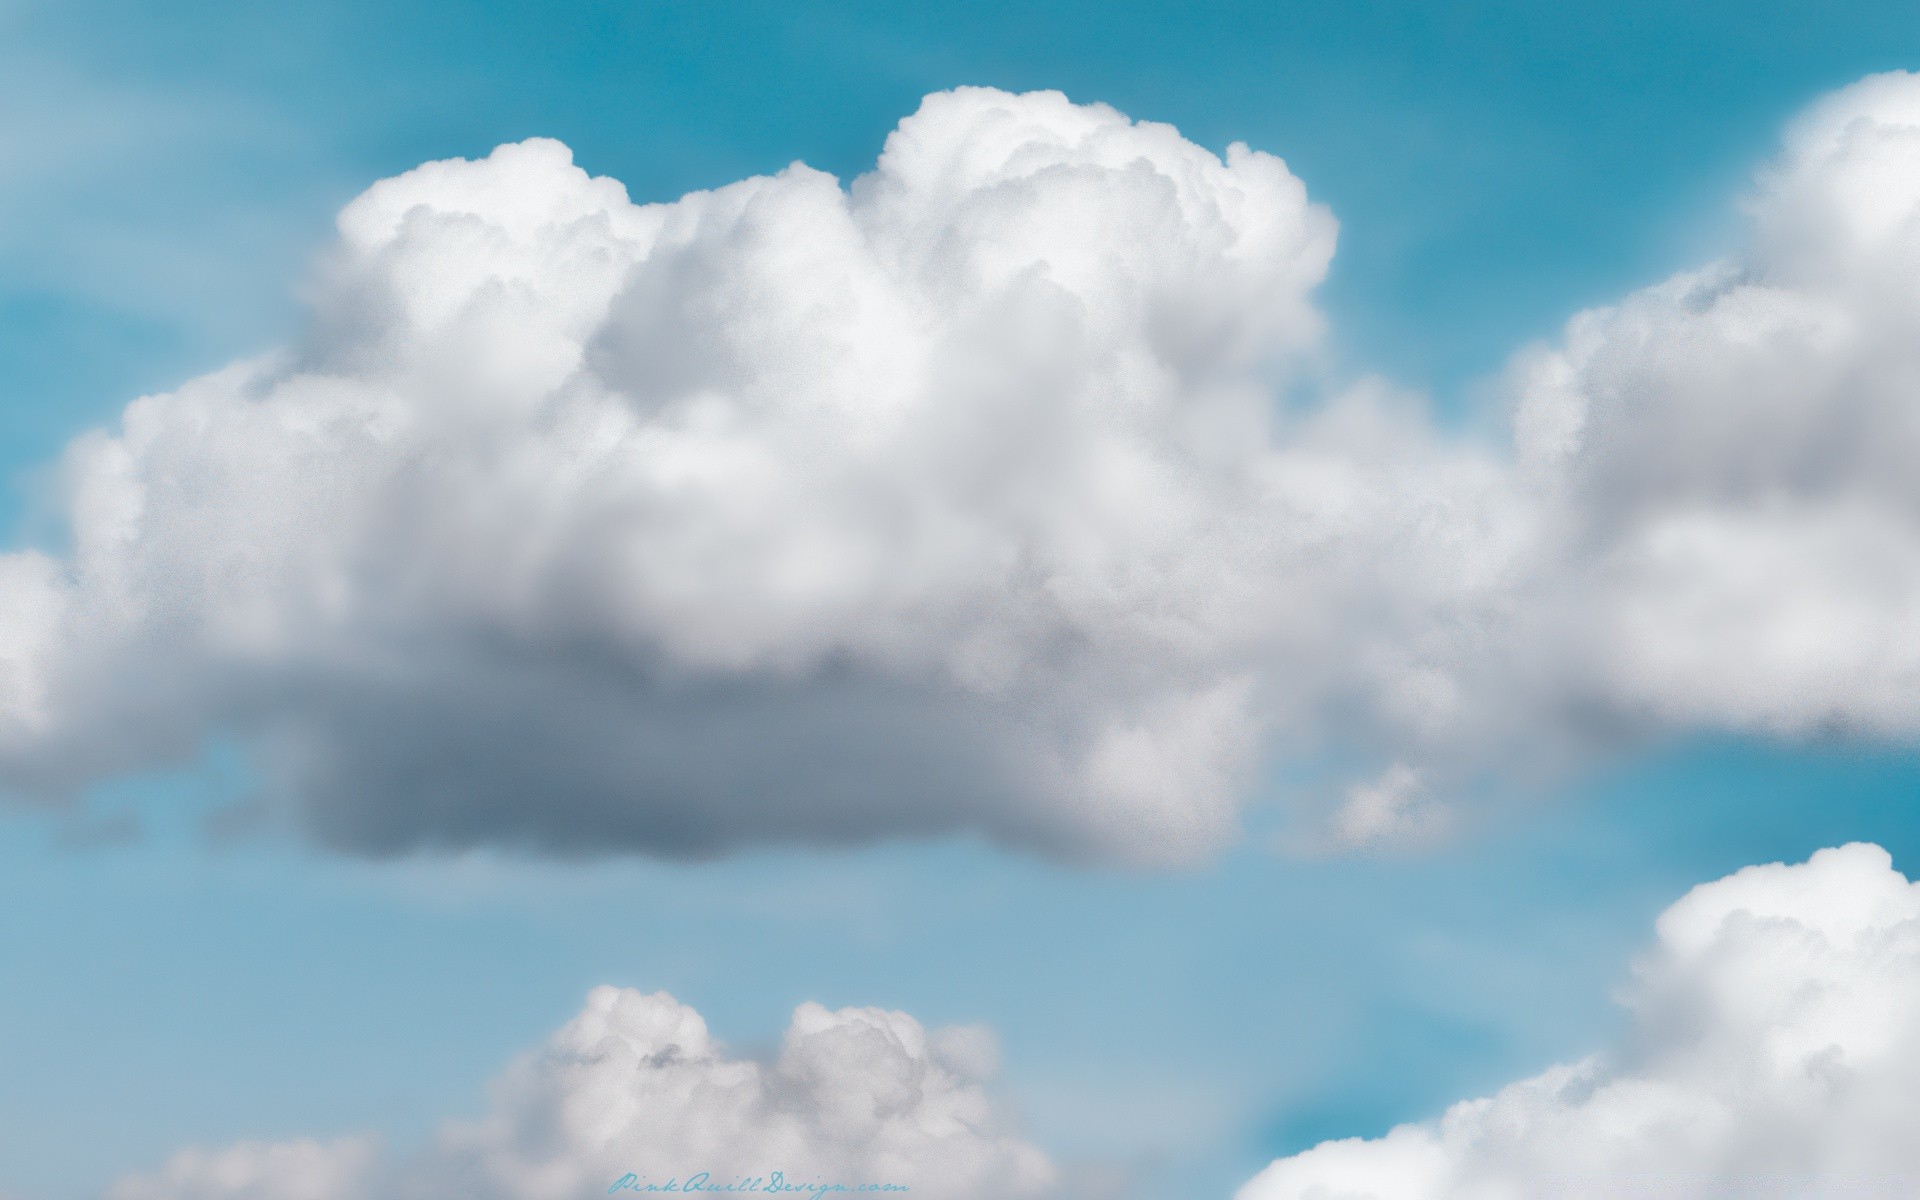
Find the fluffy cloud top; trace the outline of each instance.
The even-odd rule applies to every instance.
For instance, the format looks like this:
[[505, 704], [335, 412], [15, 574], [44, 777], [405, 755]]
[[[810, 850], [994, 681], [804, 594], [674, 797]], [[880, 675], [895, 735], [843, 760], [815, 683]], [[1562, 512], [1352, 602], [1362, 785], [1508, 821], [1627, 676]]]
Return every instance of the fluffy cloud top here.
[[732, 1056], [711, 1038], [699, 1014], [665, 995], [602, 987], [591, 993], [583, 1012], [495, 1081], [489, 1111], [476, 1122], [448, 1122], [432, 1145], [406, 1161], [383, 1159], [370, 1139], [241, 1144], [218, 1151], [184, 1150], [153, 1174], [124, 1178], [109, 1191], [108, 1200], [569, 1200], [601, 1195], [627, 1173], [659, 1185], [707, 1171], [714, 1186], [778, 1172], [792, 1183], [898, 1183], [931, 1200], [970, 1200], [983, 1196], [1036, 1197], [1055, 1193], [1056, 1172], [1044, 1155], [1005, 1131], [981, 1084], [995, 1067], [992, 1035], [971, 1026], [927, 1032], [907, 1014], [868, 1008], [831, 1012], [811, 1003], [796, 1010], [777, 1058], [769, 1064]]
[[[330, 843], [375, 852], [478, 843], [703, 855], [749, 840], [834, 840], [963, 828], [1059, 851], [1179, 860], [1228, 839], [1272, 708], [1310, 719], [1330, 686], [1370, 706], [1405, 646], [1355, 668], [1326, 650], [1356, 593], [1387, 593], [1383, 628], [1472, 582], [1480, 562], [1408, 527], [1465, 503], [1490, 466], [1435, 457], [1421, 434], [1359, 400], [1275, 438], [1273, 394], [1307, 362], [1321, 327], [1306, 298], [1330, 260], [1335, 226], [1278, 159], [1234, 145], [1223, 160], [1159, 126], [1060, 97], [969, 89], [929, 97], [850, 191], [807, 167], [642, 207], [548, 140], [503, 147], [481, 162], [437, 162], [377, 185], [345, 209], [304, 343], [133, 404], [116, 432], [81, 439], [68, 458], [71, 554], [0, 559], [0, 746], [15, 784], [45, 791], [187, 753], [213, 730], [243, 738], [275, 794]], [[1276, 691], [1266, 662], [1292, 662], [1299, 679]]]
[[1448, 791], [1489, 766], [1663, 728], [1913, 737], [1920, 723], [1920, 503], [1908, 464], [1919, 448], [1920, 80], [1890, 74], [1835, 94], [1795, 124], [1753, 198], [1751, 242], [1736, 256], [1575, 318], [1560, 343], [1523, 352], [1512, 368], [1512, 454], [1442, 435], [1412, 403], [1377, 384], [1327, 391], [1310, 295], [1332, 255], [1334, 224], [1278, 159], [1235, 145], [1224, 158], [1104, 107], [972, 88], [930, 96], [850, 189], [804, 166], [650, 206], [577, 169], [557, 142], [531, 141], [380, 182], [346, 209], [300, 344], [132, 404], [118, 429], [76, 442], [67, 460], [69, 549], [0, 558], [0, 779], [41, 794], [189, 756], [215, 733], [247, 746], [270, 799], [331, 845], [374, 854], [471, 845], [704, 856], [752, 842], [827, 842], [964, 830], [1056, 853], [1167, 862], [1199, 857], [1236, 835], [1239, 805], [1265, 758], [1334, 750], [1367, 766], [1326, 842], [1360, 846], [1444, 830]]
[[1272, 1165], [1238, 1193], [1239, 1200], [1490, 1200], [1565, 1197], [1905, 1197], [1920, 1187], [1920, 1151], [1911, 1134], [1920, 1117], [1920, 886], [1906, 881], [1879, 847], [1860, 844], [1819, 852], [1807, 864], [1754, 867], [1695, 889], [1658, 918], [1656, 945], [1638, 966], [1626, 1001], [1634, 1023], [1617, 1050], [1507, 1087], [1492, 1097], [1461, 1102], [1435, 1122], [1398, 1127], [1382, 1139], [1330, 1142]]

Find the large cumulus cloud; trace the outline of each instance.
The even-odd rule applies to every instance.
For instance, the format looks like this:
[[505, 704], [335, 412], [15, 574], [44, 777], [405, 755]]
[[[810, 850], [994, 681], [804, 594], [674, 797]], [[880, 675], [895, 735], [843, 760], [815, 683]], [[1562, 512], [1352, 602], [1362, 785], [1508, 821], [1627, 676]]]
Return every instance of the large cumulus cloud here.
[[1920, 1151], [1910, 1133], [1920, 1119], [1920, 888], [1901, 875], [1879, 847], [1857, 844], [1820, 852], [1805, 864], [1754, 867], [1695, 889], [1658, 918], [1656, 945], [1639, 965], [1626, 1001], [1633, 1020], [1627, 1037], [1611, 1052], [1510, 1085], [1489, 1098], [1459, 1102], [1436, 1121], [1398, 1127], [1380, 1139], [1330, 1142], [1274, 1164], [1239, 1191], [1238, 1200], [1490, 1200], [1569, 1197], [1904, 1197], [1920, 1186]]
[[379, 853], [473, 844], [701, 856], [756, 842], [829, 842], [963, 830], [1055, 853], [1183, 862], [1226, 843], [1265, 762], [1325, 753], [1358, 766], [1324, 846], [1429, 838], [1454, 826], [1445, 797], [1484, 771], [1689, 729], [1911, 738], [1920, 728], [1920, 499], [1906, 466], [1920, 446], [1911, 395], [1920, 378], [1920, 81], [1891, 74], [1836, 93], [1795, 124], [1751, 197], [1751, 236], [1737, 254], [1594, 311], [1511, 364], [1511, 443], [1455, 437], [1382, 382], [1331, 383], [1310, 294], [1329, 265], [1335, 226], [1279, 160], [1236, 145], [1222, 159], [1160, 126], [1060, 97], [969, 89], [929, 97], [850, 188], [805, 167], [640, 207], [542, 140], [384, 180], [347, 208], [299, 343], [131, 405], [117, 429], [77, 441], [66, 461], [69, 548], [0, 558], [0, 775], [21, 792], [71, 792], [106, 774], [186, 758], [214, 734], [246, 747], [270, 803], [337, 847]]
[[[1483, 584], [1482, 548], [1448, 545], [1448, 523], [1500, 485], [1490, 462], [1438, 448], [1377, 394], [1285, 418], [1274, 397], [1309, 373], [1321, 323], [1307, 300], [1332, 254], [1334, 224], [1278, 159], [1234, 145], [1223, 160], [1158, 126], [1062, 98], [968, 89], [929, 97], [850, 190], [806, 166], [644, 207], [547, 140], [502, 147], [484, 161], [437, 162], [377, 185], [344, 210], [302, 343], [131, 405], [117, 430], [81, 439], [67, 459], [70, 554], [0, 559], [8, 616], [0, 646], [6, 772], [18, 786], [47, 792], [189, 752], [212, 731], [241, 738], [274, 796], [332, 844], [375, 852], [478, 843], [701, 855], [753, 840], [826, 841], [963, 828], [1061, 852], [1186, 859], [1228, 839], [1267, 729], [1320, 718], [1331, 693], [1362, 711], [1391, 703], [1440, 607]], [[1371, 597], [1372, 661], [1340, 662], [1354, 601]]]
[[153, 1172], [125, 1177], [108, 1190], [107, 1200], [565, 1200], [605, 1194], [624, 1175], [659, 1186], [705, 1174], [713, 1187], [779, 1174], [791, 1184], [896, 1184], [932, 1200], [1059, 1196], [1060, 1175], [1045, 1156], [1010, 1132], [981, 1085], [997, 1067], [993, 1035], [975, 1026], [926, 1031], [908, 1014], [870, 1008], [831, 1012], [811, 1003], [796, 1010], [776, 1058], [765, 1063], [733, 1055], [712, 1038], [698, 1013], [668, 996], [602, 986], [575, 1018], [495, 1080], [488, 1109], [479, 1119], [447, 1122], [431, 1144], [410, 1155], [385, 1155], [371, 1137], [242, 1143], [219, 1149], [186, 1148]]

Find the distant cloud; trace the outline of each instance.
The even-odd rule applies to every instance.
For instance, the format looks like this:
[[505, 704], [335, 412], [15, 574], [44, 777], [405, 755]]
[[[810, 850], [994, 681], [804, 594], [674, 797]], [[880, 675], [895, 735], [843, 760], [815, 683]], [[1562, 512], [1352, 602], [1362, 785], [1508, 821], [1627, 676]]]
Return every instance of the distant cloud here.
[[107, 1191], [107, 1200], [565, 1200], [601, 1194], [627, 1173], [657, 1184], [707, 1171], [715, 1185], [778, 1171], [790, 1182], [902, 1183], [923, 1200], [971, 1200], [980, 1196], [1033, 1197], [1058, 1194], [1056, 1170], [1042, 1154], [1007, 1131], [981, 1086], [998, 1060], [991, 1034], [971, 1026], [928, 1032], [906, 1014], [869, 1008], [831, 1012], [811, 1003], [796, 1010], [777, 1058], [769, 1064], [732, 1056], [711, 1038], [699, 1014], [667, 996], [605, 987], [594, 990], [581, 1014], [495, 1080], [488, 1110], [476, 1121], [448, 1121], [430, 1146], [409, 1157], [382, 1156], [372, 1140], [249, 1142], [218, 1150], [184, 1149], [155, 1172], [124, 1178]]
[[108, 1200], [361, 1200], [371, 1194], [379, 1144], [372, 1138], [356, 1137], [326, 1142], [304, 1139], [281, 1142], [243, 1142], [216, 1150], [189, 1148], [176, 1153], [162, 1169], [150, 1175], [122, 1179], [107, 1192]]
[[1395, 764], [1376, 781], [1351, 786], [1342, 805], [1330, 817], [1328, 832], [1329, 849], [1350, 850], [1425, 842], [1442, 834], [1446, 830], [1448, 812], [1425, 795], [1419, 774], [1403, 764]]
[[1911, 1134], [1920, 1117], [1920, 887], [1904, 879], [1879, 847], [1858, 844], [1818, 853], [1807, 864], [1753, 867], [1695, 889], [1658, 918], [1656, 945], [1638, 966], [1626, 1000], [1632, 1027], [1614, 1051], [1507, 1086], [1490, 1098], [1463, 1101], [1434, 1121], [1398, 1127], [1380, 1139], [1329, 1142], [1274, 1164], [1238, 1192], [1238, 1200], [1473, 1200], [1648, 1196], [1687, 1200], [1715, 1197], [1907, 1197], [1920, 1187], [1920, 1151]]
[[1560, 341], [1514, 359], [1511, 451], [1437, 429], [1416, 401], [1377, 381], [1329, 385], [1311, 292], [1328, 268], [1335, 223], [1278, 159], [1236, 146], [1222, 159], [1160, 126], [1049, 94], [966, 89], [930, 96], [850, 190], [806, 166], [645, 207], [538, 139], [380, 182], [346, 208], [303, 341], [130, 406], [118, 430], [79, 439], [66, 460], [70, 553], [0, 555], [0, 778], [42, 794], [189, 757], [215, 733], [247, 747], [270, 802], [332, 846], [372, 854], [487, 844], [561, 855], [628, 851], [697, 858], [765, 842], [829, 844], [967, 830], [1057, 855], [1177, 864], [1229, 844], [1263, 763], [1333, 752], [1360, 765], [1321, 842], [1361, 847], [1435, 829], [1463, 781], [1679, 729], [1909, 738], [1920, 731], [1920, 421], [1920, 79], [1890, 74], [1835, 94], [1795, 125], [1752, 199], [1753, 236], [1740, 254], [1573, 319]]

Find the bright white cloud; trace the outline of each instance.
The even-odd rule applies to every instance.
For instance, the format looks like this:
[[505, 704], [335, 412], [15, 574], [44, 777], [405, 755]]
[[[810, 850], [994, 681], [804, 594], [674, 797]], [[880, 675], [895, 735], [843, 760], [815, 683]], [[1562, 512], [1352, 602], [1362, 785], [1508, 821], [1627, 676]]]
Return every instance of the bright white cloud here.
[[1574, 319], [1561, 346], [1524, 356], [1517, 367], [1519, 461], [1559, 512], [1562, 586], [1580, 595], [1574, 626], [1591, 634], [1597, 690], [1612, 704], [1665, 722], [1794, 734], [1825, 730], [1912, 737], [1920, 723], [1920, 485], [1911, 467], [1920, 439], [1920, 177], [1920, 77], [1900, 73], [1871, 77], [1820, 102], [1789, 129], [1782, 157], [1764, 172], [1752, 203], [1753, 237], [1745, 252]]
[[557, 142], [533, 141], [380, 182], [347, 208], [301, 343], [133, 404], [117, 430], [77, 441], [67, 459], [71, 552], [0, 560], [0, 779], [42, 793], [189, 756], [214, 732], [248, 747], [271, 800], [331, 845], [371, 854], [468, 845], [701, 856], [764, 841], [825, 843], [962, 830], [1058, 854], [1179, 863], [1228, 843], [1262, 762], [1331, 750], [1362, 772], [1320, 843], [1360, 846], [1433, 834], [1460, 780], [1650, 732], [1700, 728], [1912, 738], [1920, 725], [1920, 500], [1909, 464], [1919, 446], [1920, 79], [1890, 74], [1835, 94], [1797, 123], [1752, 198], [1752, 237], [1742, 253], [1588, 313], [1512, 365], [1512, 454], [1439, 433], [1416, 403], [1377, 382], [1328, 387], [1310, 295], [1332, 255], [1334, 224], [1278, 159], [1236, 146], [1223, 159], [1158, 126], [1052, 95], [967, 89], [930, 96], [850, 189], [803, 166], [653, 206], [577, 169]]
[[1805, 864], [1753, 867], [1695, 889], [1658, 918], [1656, 944], [1639, 964], [1625, 999], [1633, 1025], [1612, 1052], [1511, 1085], [1491, 1097], [1458, 1103], [1436, 1121], [1399, 1127], [1380, 1139], [1329, 1142], [1274, 1164], [1238, 1192], [1239, 1200], [1542, 1200], [1558, 1197], [1906, 1197], [1920, 1187], [1920, 1149], [1910, 1133], [1920, 1119], [1920, 886], [1907, 882], [1879, 847], [1857, 844], [1820, 852]]
[[1278, 159], [1235, 145], [1223, 160], [1158, 126], [1058, 96], [966, 89], [930, 96], [851, 191], [804, 165], [663, 205], [637, 206], [549, 140], [502, 147], [482, 162], [437, 162], [377, 185], [345, 209], [304, 343], [132, 404], [118, 429], [76, 442], [67, 462], [73, 550], [63, 561], [17, 555], [4, 565], [4, 763], [17, 784], [49, 791], [191, 751], [213, 729], [250, 744], [272, 791], [330, 843], [373, 852], [476, 843], [702, 855], [749, 840], [830, 841], [965, 828], [1061, 852], [1179, 861], [1227, 841], [1268, 729], [1310, 727], [1330, 697], [1371, 712], [1433, 689], [1434, 610], [1484, 586], [1503, 552], [1482, 543], [1497, 466], [1441, 447], [1387, 397], [1367, 392], [1298, 419], [1281, 418], [1272, 395], [1308, 370], [1322, 324], [1306, 299], [1332, 255], [1334, 224]]
[[715, 1185], [779, 1172], [791, 1183], [899, 1183], [932, 1200], [970, 1200], [983, 1196], [1034, 1197], [1056, 1194], [1058, 1175], [1047, 1158], [1007, 1130], [982, 1086], [997, 1066], [993, 1035], [974, 1026], [927, 1031], [907, 1014], [870, 1008], [831, 1012], [811, 1003], [796, 1010], [777, 1057], [768, 1064], [732, 1055], [712, 1039], [698, 1013], [666, 996], [605, 987], [594, 990], [581, 1013], [495, 1081], [487, 1113], [475, 1121], [448, 1121], [432, 1144], [408, 1158], [381, 1157], [370, 1139], [243, 1144], [217, 1151], [185, 1149], [155, 1173], [122, 1179], [108, 1191], [107, 1200], [564, 1200], [601, 1194], [625, 1175], [660, 1184], [706, 1172]]

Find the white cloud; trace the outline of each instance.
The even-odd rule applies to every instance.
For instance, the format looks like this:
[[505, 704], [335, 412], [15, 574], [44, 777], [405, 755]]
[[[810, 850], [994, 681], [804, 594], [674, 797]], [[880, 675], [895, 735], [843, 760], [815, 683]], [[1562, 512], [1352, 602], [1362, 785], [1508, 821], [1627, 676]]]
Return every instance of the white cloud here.
[[[502, 147], [486, 160], [433, 163], [375, 186], [346, 209], [303, 344], [132, 404], [117, 431], [81, 438], [67, 458], [73, 550], [62, 562], [16, 556], [0, 574], [16, 623], [5, 639], [5, 767], [17, 785], [49, 791], [191, 752], [211, 730], [243, 738], [276, 796], [329, 843], [371, 852], [498, 842], [566, 853], [632, 849], [700, 856], [752, 840], [830, 841], [967, 828], [1060, 852], [1180, 861], [1227, 841], [1268, 728], [1317, 722], [1329, 690], [1362, 709], [1396, 705], [1427, 674], [1432, 610], [1482, 586], [1502, 554], [1477, 538], [1500, 473], [1483, 457], [1444, 449], [1376, 389], [1296, 420], [1275, 413], [1272, 393], [1309, 370], [1321, 323], [1306, 299], [1332, 254], [1334, 223], [1277, 159], [1235, 145], [1223, 160], [1158, 126], [1062, 98], [967, 89], [930, 96], [851, 191], [804, 165], [663, 205], [633, 206], [615, 181], [588, 177], [550, 140]], [[1379, 646], [1355, 646], [1354, 612]]]
[[369, 1196], [378, 1148], [371, 1138], [348, 1138], [327, 1142], [306, 1139], [276, 1143], [251, 1141], [216, 1150], [189, 1148], [176, 1153], [158, 1172], [120, 1180], [108, 1191], [107, 1200], [364, 1200]]
[[1395, 763], [1377, 780], [1352, 786], [1329, 822], [1329, 849], [1350, 850], [1422, 843], [1444, 834], [1449, 813], [1426, 794], [1419, 774], [1405, 764]]
[[1900, 73], [1871, 77], [1820, 102], [1789, 129], [1782, 157], [1765, 171], [1751, 206], [1754, 235], [1745, 252], [1574, 319], [1561, 346], [1524, 356], [1517, 367], [1519, 462], [1559, 509], [1562, 588], [1579, 593], [1577, 627], [1590, 632], [1596, 688], [1610, 703], [1664, 722], [1794, 734], [1831, 730], [1910, 738], [1920, 727], [1920, 502], [1911, 462], [1920, 442], [1920, 251], [1920, 77]]
[[1239, 1200], [1463, 1200], [1606, 1196], [1715, 1197], [1905, 1197], [1920, 1186], [1920, 1150], [1910, 1133], [1920, 1118], [1920, 886], [1907, 882], [1879, 847], [1857, 844], [1820, 852], [1805, 864], [1757, 866], [1695, 889], [1658, 918], [1656, 944], [1638, 965], [1626, 999], [1632, 1029], [1615, 1050], [1455, 1105], [1436, 1121], [1399, 1127], [1380, 1139], [1329, 1142], [1274, 1164], [1239, 1191]]
[[630, 851], [697, 857], [763, 842], [829, 843], [964, 830], [1062, 855], [1189, 862], [1236, 837], [1240, 806], [1263, 763], [1327, 753], [1377, 780], [1401, 766], [1424, 796], [1362, 784], [1322, 842], [1377, 841], [1353, 822], [1428, 828], [1464, 779], [1676, 728], [1911, 738], [1920, 727], [1920, 495], [1912, 481], [1920, 361], [1920, 80], [1899, 74], [1865, 81], [1815, 106], [1759, 181], [1746, 250], [1585, 315], [1512, 365], [1512, 455], [1438, 432], [1417, 402], [1376, 381], [1329, 385], [1310, 296], [1332, 255], [1334, 224], [1278, 159], [1236, 146], [1224, 158], [1103, 107], [973, 88], [930, 96], [850, 189], [803, 166], [653, 206], [577, 169], [559, 144], [536, 140], [382, 181], [348, 207], [300, 344], [133, 404], [117, 430], [80, 439], [67, 457], [70, 553], [0, 559], [0, 779], [43, 793], [190, 756], [214, 733], [247, 746], [271, 802], [332, 846], [376, 854], [486, 844], [565, 854]]
[[796, 1010], [777, 1057], [767, 1064], [731, 1055], [711, 1038], [699, 1014], [665, 995], [604, 987], [594, 990], [582, 1012], [493, 1083], [488, 1111], [476, 1121], [448, 1121], [431, 1145], [408, 1157], [380, 1157], [370, 1139], [242, 1144], [219, 1151], [184, 1150], [153, 1174], [127, 1177], [110, 1188], [106, 1200], [563, 1200], [602, 1194], [625, 1174], [660, 1184], [706, 1172], [714, 1185], [780, 1172], [793, 1183], [894, 1183], [931, 1200], [968, 1200], [982, 1196], [1032, 1197], [1055, 1194], [1058, 1173], [1045, 1156], [1007, 1131], [983, 1087], [998, 1058], [990, 1032], [970, 1027], [927, 1032], [907, 1014], [870, 1008], [831, 1012], [810, 1003]]

